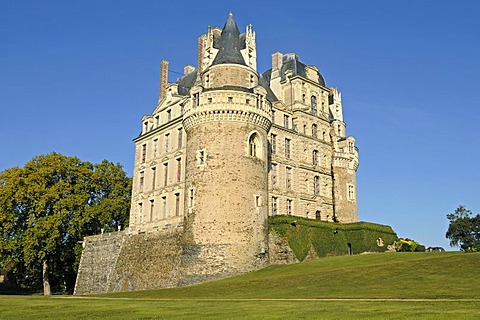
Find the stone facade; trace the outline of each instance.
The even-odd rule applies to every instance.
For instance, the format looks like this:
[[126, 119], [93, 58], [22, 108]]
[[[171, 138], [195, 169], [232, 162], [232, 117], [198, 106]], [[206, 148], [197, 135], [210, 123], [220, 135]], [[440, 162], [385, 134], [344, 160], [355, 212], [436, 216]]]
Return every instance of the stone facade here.
[[[268, 216], [289, 215], [334, 222], [358, 222], [355, 178], [358, 165], [358, 153], [354, 138], [346, 135], [340, 92], [335, 88], [328, 88], [317, 67], [303, 64], [297, 55], [277, 52], [272, 55], [272, 68], [262, 73], [257, 72], [255, 33], [250, 24], [241, 35], [231, 13], [223, 29], [211, 28], [198, 38], [198, 67], [186, 65], [183, 76], [175, 82], [168, 82], [168, 62], [161, 61], [159, 100], [153, 114], [142, 117], [142, 133], [134, 140], [136, 145], [130, 225], [125, 235], [113, 240], [92, 238], [88, 240], [86, 254], [81, 258], [84, 264], [96, 254], [103, 254], [110, 250], [111, 260], [100, 263], [108, 278], [91, 279], [91, 284], [107, 280], [112, 284], [107, 289], [99, 285], [100, 291], [136, 290], [141, 288], [183, 285], [210, 278], [235, 274], [257, 269], [269, 264]], [[162, 267], [157, 282], [143, 281], [140, 270], [148, 267], [149, 256], [155, 255], [171, 257], [171, 265]], [[132, 269], [132, 260], [140, 264]], [[172, 247], [165, 251], [159, 245]]]

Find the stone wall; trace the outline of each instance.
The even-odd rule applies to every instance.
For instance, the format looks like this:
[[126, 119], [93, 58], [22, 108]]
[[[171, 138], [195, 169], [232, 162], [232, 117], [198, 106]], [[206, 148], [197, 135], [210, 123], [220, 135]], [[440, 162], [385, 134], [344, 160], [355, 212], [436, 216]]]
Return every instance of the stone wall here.
[[75, 294], [82, 294], [103, 293], [108, 291], [108, 286], [110, 282], [110, 276], [115, 266], [121, 250], [124, 239], [124, 232], [116, 232], [92, 236], [84, 238], [84, 246], [77, 275], [77, 280], [75, 286]]

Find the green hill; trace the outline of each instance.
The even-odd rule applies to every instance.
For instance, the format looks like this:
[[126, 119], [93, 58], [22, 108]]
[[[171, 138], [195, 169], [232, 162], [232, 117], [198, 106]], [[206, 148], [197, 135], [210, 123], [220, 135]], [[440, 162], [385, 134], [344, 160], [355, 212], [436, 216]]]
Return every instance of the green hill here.
[[329, 257], [292, 265], [271, 266], [259, 271], [232, 278], [209, 282], [192, 287], [112, 294], [98, 296], [45, 298], [38, 296], [23, 297], [2, 296], [0, 300], [0, 319], [220, 319], [451, 319], [480, 319], [480, 253], [465, 254], [458, 252], [441, 253], [385, 253], [351, 256]]

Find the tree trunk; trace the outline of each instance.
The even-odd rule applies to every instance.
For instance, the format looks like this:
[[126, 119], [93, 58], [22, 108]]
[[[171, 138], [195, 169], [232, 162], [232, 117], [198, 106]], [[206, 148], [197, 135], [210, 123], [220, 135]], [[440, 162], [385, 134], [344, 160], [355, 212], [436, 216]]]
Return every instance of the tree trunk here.
[[43, 282], [44, 296], [48, 296], [51, 295], [51, 291], [50, 286], [48, 274], [47, 262], [46, 258], [43, 262], [43, 273], [42, 271], [43, 277]]

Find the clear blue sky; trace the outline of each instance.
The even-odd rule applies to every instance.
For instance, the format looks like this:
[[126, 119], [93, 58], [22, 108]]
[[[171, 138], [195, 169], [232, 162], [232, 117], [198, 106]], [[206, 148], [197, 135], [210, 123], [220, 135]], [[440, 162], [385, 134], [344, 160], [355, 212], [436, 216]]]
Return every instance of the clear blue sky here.
[[[196, 39], [209, 25], [222, 27], [231, 9], [241, 30], [251, 22], [257, 34], [258, 69], [262, 72], [270, 67], [272, 52], [297, 52], [304, 63], [318, 66], [328, 85], [338, 87], [342, 91], [347, 132], [355, 137], [360, 151], [360, 166], [358, 174], [359, 219], [391, 225], [400, 236], [412, 238], [426, 245], [449, 247], [445, 234], [448, 224], [445, 215], [462, 203], [475, 212], [480, 213], [479, 125], [480, 121], [480, 1], [411, 0], [407, 1], [245, 1], [68, 1], [44, 1], [0, 0], [0, 170], [23, 165], [34, 156], [55, 151], [93, 162], [105, 159], [122, 164], [131, 176], [134, 156], [133, 140], [141, 130], [141, 117], [153, 111], [157, 97], [160, 59], [169, 60], [171, 71], [182, 72], [185, 64], [196, 64]], [[170, 82], [179, 76], [172, 72]]]

